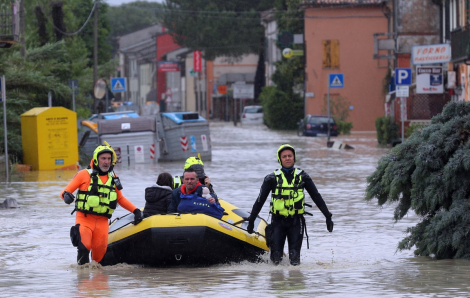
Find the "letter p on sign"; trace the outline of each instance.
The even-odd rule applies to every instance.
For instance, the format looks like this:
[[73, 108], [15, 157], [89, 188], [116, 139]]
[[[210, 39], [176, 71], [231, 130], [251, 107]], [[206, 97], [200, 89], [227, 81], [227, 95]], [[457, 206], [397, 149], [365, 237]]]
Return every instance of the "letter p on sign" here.
[[411, 68], [396, 68], [395, 71], [395, 84], [398, 85], [411, 85], [412, 81], [412, 73]]

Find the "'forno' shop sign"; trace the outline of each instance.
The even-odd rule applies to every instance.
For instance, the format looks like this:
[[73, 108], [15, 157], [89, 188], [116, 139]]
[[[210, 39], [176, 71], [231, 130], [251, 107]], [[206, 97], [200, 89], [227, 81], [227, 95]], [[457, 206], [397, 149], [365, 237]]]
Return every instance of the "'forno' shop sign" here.
[[420, 94], [441, 94], [444, 92], [443, 83], [443, 67], [417, 67], [416, 92]]

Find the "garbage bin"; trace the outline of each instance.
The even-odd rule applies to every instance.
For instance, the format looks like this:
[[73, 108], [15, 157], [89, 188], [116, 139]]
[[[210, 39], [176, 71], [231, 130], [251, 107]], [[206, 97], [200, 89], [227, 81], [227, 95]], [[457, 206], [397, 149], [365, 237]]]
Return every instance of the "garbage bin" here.
[[158, 161], [169, 161], [186, 160], [188, 157], [195, 156], [199, 153], [203, 162], [212, 160], [210, 137], [209, 122], [197, 113], [191, 112], [176, 112], [172, 113], [162, 113], [158, 115], [156, 120], [157, 138], [160, 153]]
[[61, 107], [37, 107], [26, 112], [21, 115], [22, 144], [25, 164], [32, 165], [33, 170], [55, 170], [59, 169], [63, 170], [72, 169], [76, 170], [78, 166], [78, 145], [76, 113], [68, 109]]

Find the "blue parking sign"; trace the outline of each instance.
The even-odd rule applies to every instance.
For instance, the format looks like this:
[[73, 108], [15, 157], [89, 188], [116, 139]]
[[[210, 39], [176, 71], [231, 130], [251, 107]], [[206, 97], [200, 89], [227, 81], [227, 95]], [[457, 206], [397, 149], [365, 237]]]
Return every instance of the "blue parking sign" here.
[[412, 73], [411, 68], [396, 68], [395, 71], [395, 83], [397, 86], [400, 85], [411, 85], [412, 83]]

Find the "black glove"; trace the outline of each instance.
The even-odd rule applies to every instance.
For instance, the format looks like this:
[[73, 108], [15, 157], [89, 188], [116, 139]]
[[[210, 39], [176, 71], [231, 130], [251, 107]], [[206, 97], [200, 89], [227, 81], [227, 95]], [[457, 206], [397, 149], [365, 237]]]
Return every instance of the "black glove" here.
[[143, 219], [142, 217], [142, 213], [140, 209], [136, 208], [133, 212], [134, 216], [134, 225], [135, 225], [139, 224], [142, 220]]
[[248, 219], [247, 233], [248, 232], [250, 234], [252, 234], [254, 231], [254, 218], [253, 220], [250, 216]]
[[329, 215], [331, 216], [326, 217], [326, 221], [327, 229], [330, 233], [331, 232], [333, 231], [334, 224], [331, 218], [332, 216], [332, 214]]
[[75, 197], [72, 193], [65, 191], [64, 191], [62, 195], [63, 197], [63, 199], [66, 204], [70, 204], [74, 202]]

